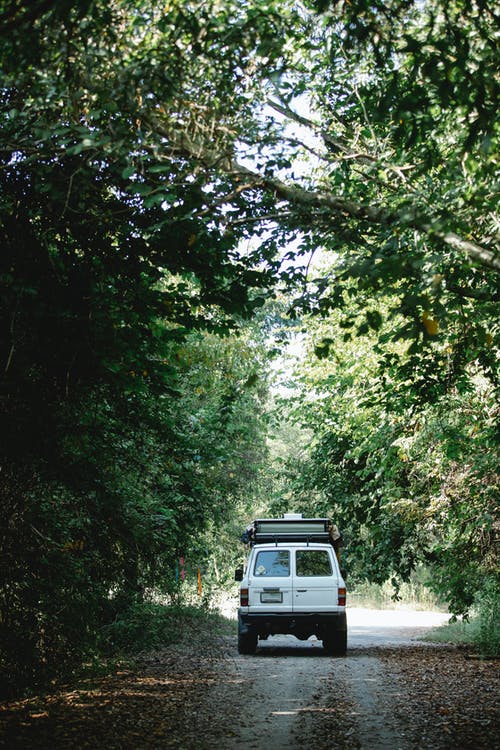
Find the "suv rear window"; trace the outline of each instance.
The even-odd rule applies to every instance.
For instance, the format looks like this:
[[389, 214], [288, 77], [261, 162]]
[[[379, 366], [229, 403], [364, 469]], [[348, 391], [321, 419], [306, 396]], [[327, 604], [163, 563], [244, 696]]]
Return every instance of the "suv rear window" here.
[[298, 550], [296, 553], [296, 575], [304, 577], [325, 576], [330, 576], [332, 573], [332, 569], [329, 555], [326, 550]]
[[254, 570], [254, 575], [264, 577], [286, 577], [290, 575], [290, 562], [288, 550], [269, 550], [265, 551], [260, 551], [257, 555]]

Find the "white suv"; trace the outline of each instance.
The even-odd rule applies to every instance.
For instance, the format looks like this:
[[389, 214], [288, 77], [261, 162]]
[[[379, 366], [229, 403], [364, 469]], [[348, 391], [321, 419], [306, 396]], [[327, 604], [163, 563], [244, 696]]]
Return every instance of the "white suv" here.
[[245, 573], [240, 569], [236, 571], [236, 579], [241, 581], [238, 617], [238, 651], [243, 654], [255, 653], [258, 638], [264, 639], [273, 634], [292, 634], [303, 640], [315, 635], [322, 640], [325, 650], [332, 655], [345, 655], [347, 642], [346, 601], [345, 582], [340, 570], [332, 536], [332, 529], [338, 532], [329, 519], [305, 519], [295, 514], [286, 514], [283, 519], [261, 519], [254, 522], [250, 540], [252, 546]]

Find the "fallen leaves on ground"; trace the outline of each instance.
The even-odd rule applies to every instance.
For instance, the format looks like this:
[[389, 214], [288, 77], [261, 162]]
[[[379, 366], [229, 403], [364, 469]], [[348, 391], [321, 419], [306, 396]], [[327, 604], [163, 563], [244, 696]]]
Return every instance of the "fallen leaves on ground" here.
[[499, 712], [498, 698], [500, 673], [498, 660], [485, 660], [474, 658], [470, 651], [451, 647], [430, 647], [423, 646], [404, 650], [404, 658], [400, 649], [380, 649], [385, 664], [387, 677], [395, 679], [400, 689], [401, 697], [395, 700], [394, 711], [397, 718], [408, 726], [409, 735], [415, 746], [425, 748], [452, 748], [484, 750], [500, 747]]
[[[312, 746], [317, 750], [356, 750], [374, 747], [403, 748], [407, 750], [448, 750], [453, 747], [462, 750], [490, 750], [500, 747], [499, 714], [498, 710], [499, 678], [498, 660], [483, 660], [474, 658], [470, 651], [444, 646], [431, 646], [425, 644], [416, 646], [357, 648], [351, 650], [341, 668], [333, 666], [332, 675], [326, 687], [315, 696], [316, 703], [326, 709], [320, 721], [302, 723], [299, 734], [305, 746]], [[364, 706], [356, 702], [352, 683], [352, 679], [364, 682], [364, 691], [367, 696]], [[367, 679], [370, 675], [360, 673], [371, 661], [380, 675], [377, 680]], [[388, 733], [385, 739], [380, 737], [380, 724], [387, 725]], [[366, 706], [372, 704], [372, 715], [367, 715]], [[359, 739], [363, 730], [364, 742]]]
[[232, 728], [226, 724], [226, 707], [228, 696], [238, 690], [237, 678], [225, 667], [227, 660], [222, 648], [206, 650], [206, 644], [199, 651], [192, 648], [186, 651], [171, 648], [138, 658], [132, 669], [120, 670], [105, 678], [82, 681], [77, 688], [61, 688], [51, 695], [0, 705], [0, 747], [12, 750], [66, 750], [106, 748], [110, 750], [169, 748], [195, 748], [216, 746], [218, 739]]
[[[10, 750], [79, 750], [102, 748], [109, 750], [153, 750], [160, 749], [195, 750], [237, 746], [240, 727], [251, 724], [252, 717], [245, 714], [246, 700], [258, 677], [258, 670], [249, 675], [237, 655], [235, 637], [213, 638], [211, 642], [174, 647], [141, 656], [130, 669], [117, 669], [107, 677], [83, 681], [76, 686], [62, 686], [51, 694], [0, 705], [0, 747]], [[459, 747], [463, 750], [489, 750], [500, 745], [498, 730], [498, 662], [466, 658], [469, 654], [452, 647], [417, 647], [356, 649], [347, 654], [345, 677], [339, 679], [338, 660], [332, 660], [332, 676], [320, 685], [308, 710], [302, 712], [294, 729], [291, 747], [337, 748], [341, 750], [353, 750], [361, 746], [357, 733], [362, 719], [369, 722], [370, 716], [360, 717], [360, 709], [350, 691], [348, 675], [360, 654], [377, 662], [383, 679], [373, 688], [378, 706], [400, 727], [405, 740], [404, 747], [437, 750]]]

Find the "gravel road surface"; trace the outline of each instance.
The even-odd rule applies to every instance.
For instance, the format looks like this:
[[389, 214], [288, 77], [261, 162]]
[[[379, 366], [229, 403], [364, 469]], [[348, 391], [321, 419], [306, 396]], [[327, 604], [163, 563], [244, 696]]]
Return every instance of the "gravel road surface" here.
[[[398, 688], [385, 679], [385, 665], [376, 650], [385, 647], [403, 648], [414, 645], [417, 638], [448, 619], [446, 614], [430, 612], [386, 611], [357, 608], [348, 610], [348, 657], [334, 659], [324, 656], [321, 642], [313, 637], [304, 643], [291, 636], [274, 636], [259, 643], [256, 655], [236, 657], [236, 668], [242, 671], [249, 683], [244, 708], [245, 717], [250, 717], [233, 738], [221, 744], [221, 748], [232, 750], [242, 744], [256, 750], [269, 747], [278, 750], [303, 748], [314, 729], [316, 747], [333, 747], [339, 740], [334, 721], [341, 721], [345, 746], [378, 750], [382, 748], [414, 748], [394, 717], [392, 698], [398, 695]], [[339, 700], [336, 708], [325, 704], [336, 694]], [[347, 714], [346, 720], [341, 719], [343, 709]], [[328, 724], [328, 733], [320, 730]]]
[[187, 750], [375, 750], [493, 750], [500, 746], [498, 703], [499, 685], [498, 661], [482, 661], [469, 651], [417, 640], [447, 616], [431, 613], [348, 609], [348, 656], [335, 659], [324, 654], [320, 640], [301, 642], [290, 636], [276, 636], [260, 643], [254, 656], [242, 656], [237, 653], [236, 636], [193, 634], [182, 644], [142, 655], [134, 665], [118, 668], [107, 677], [82, 680], [75, 686], [58, 685], [51, 694], [0, 705], [0, 748], [7, 750]]

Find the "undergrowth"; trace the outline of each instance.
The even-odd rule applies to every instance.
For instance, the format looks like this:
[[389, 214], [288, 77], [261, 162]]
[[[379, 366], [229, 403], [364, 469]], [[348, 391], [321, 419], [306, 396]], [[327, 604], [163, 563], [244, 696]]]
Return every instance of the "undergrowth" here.
[[226, 619], [218, 612], [205, 606], [183, 605], [166, 605], [149, 602], [138, 602], [133, 604], [104, 629], [101, 635], [101, 646], [103, 653], [114, 656], [119, 654], [134, 655], [143, 651], [159, 648], [197, 638], [219, 634], [234, 633], [234, 623]]
[[460, 646], [471, 646], [482, 656], [490, 658], [500, 658], [500, 629], [499, 625], [500, 617], [500, 584], [490, 578], [476, 597], [475, 604], [470, 617], [454, 621], [433, 630], [426, 640], [451, 643]]
[[93, 648], [87, 650], [82, 659], [60, 664], [58, 669], [29, 681], [6, 679], [6, 671], [0, 668], [0, 701], [43, 694], [47, 690], [52, 690], [59, 684], [91, 679], [109, 674], [117, 667], [132, 663], [138, 654], [161, 649], [174, 644], [196, 646], [205, 650], [214, 648], [216, 637], [235, 634], [235, 623], [204, 603], [196, 604], [166, 604], [136, 601], [116, 614], [115, 619], [101, 628]]
[[446, 611], [446, 607], [425, 584], [418, 581], [405, 582], [401, 584], [396, 596], [394, 587], [390, 580], [381, 585], [367, 582], [356, 585], [353, 589], [348, 591], [348, 599], [350, 606], [383, 609], [406, 609]]

